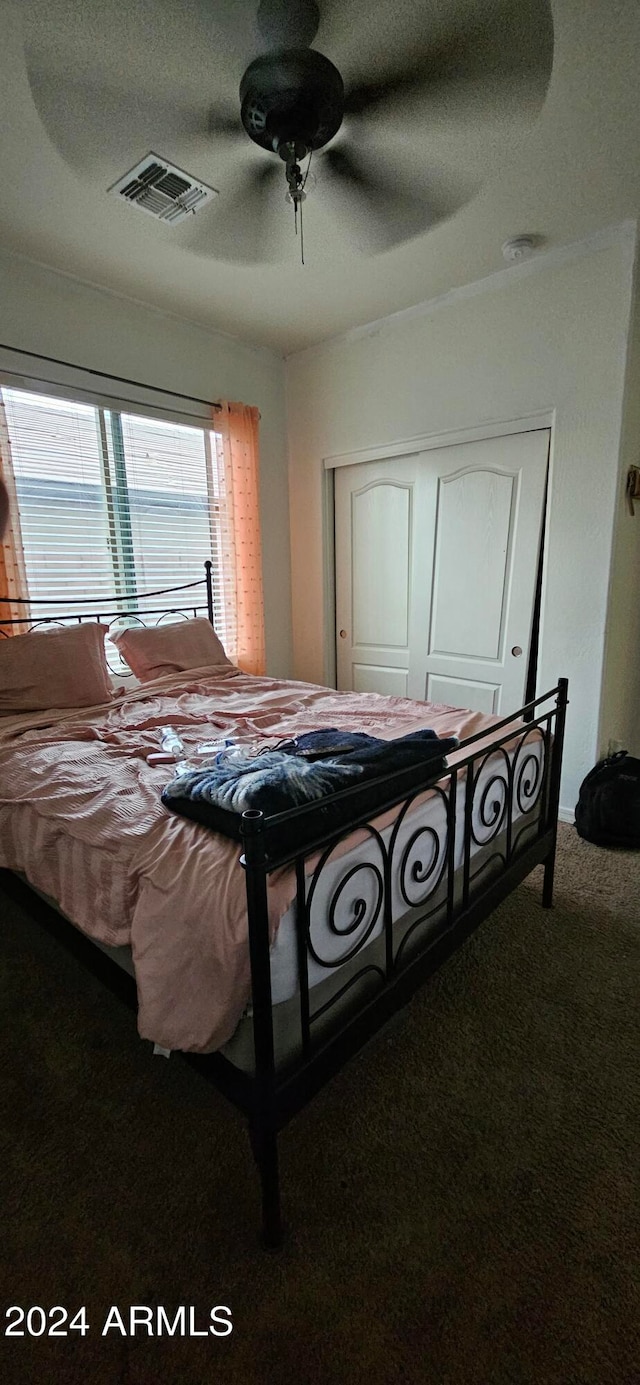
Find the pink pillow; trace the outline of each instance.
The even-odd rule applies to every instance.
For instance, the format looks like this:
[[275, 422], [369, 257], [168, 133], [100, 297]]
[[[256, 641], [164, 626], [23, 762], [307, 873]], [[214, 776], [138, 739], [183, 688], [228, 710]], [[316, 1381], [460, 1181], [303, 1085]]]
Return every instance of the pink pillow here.
[[205, 667], [231, 666], [223, 647], [210, 622], [205, 618], [195, 618], [188, 620], [146, 628], [142, 627], [131, 627], [111, 632], [110, 637], [130, 669], [141, 682], [147, 682], [162, 675], [187, 671], [194, 668]]
[[95, 622], [39, 630], [31, 633], [0, 639], [0, 713], [67, 708], [96, 705], [111, 701], [112, 695], [104, 649], [104, 640], [107, 627]]

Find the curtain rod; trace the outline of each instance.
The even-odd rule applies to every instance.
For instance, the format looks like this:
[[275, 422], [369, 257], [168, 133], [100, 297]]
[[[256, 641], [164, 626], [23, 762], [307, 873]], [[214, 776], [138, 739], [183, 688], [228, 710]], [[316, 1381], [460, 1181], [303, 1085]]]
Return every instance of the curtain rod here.
[[92, 376], [129, 385], [186, 401], [201, 404], [219, 411], [223, 407], [220, 403], [185, 395], [175, 391], [145, 384], [139, 381], [117, 376], [66, 361], [5, 344], [0, 343], [0, 349], [14, 352], [39, 361], [43, 361], [86, 373]]

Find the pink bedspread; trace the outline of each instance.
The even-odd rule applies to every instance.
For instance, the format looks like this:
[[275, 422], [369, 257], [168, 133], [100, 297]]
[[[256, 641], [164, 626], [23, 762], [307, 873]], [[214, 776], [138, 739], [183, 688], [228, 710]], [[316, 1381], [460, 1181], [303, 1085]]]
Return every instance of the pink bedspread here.
[[[250, 974], [243, 871], [238, 864], [239, 844], [164, 810], [159, 793], [172, 774], [166, 766], [149, 768], [145, 755], [158, 748], [158, 726], [175, 725], [187, 746], [216, 735], [257, 743], [325, 727], [363, 730], [388, 739], [429, 725], [441, 736], [467, 737], [496, 720], [482, 715], [375, 694], [341, 694], [314, 685], [248, 676], [233, 670], [172, 675], [99, 708], [0, 718], [0, 865], [24, 873], [31, 884], [53, 898], [72, 921], [93, 938], [110, 945], [131, 944], [139, 1001], [139, 1035], [168, 1048], [207, 1052], [218, 1048], [232, 1035], [250, 996]], [[272, 936], [294, 893], [291, 873], [281, 871], [269, 882]]]

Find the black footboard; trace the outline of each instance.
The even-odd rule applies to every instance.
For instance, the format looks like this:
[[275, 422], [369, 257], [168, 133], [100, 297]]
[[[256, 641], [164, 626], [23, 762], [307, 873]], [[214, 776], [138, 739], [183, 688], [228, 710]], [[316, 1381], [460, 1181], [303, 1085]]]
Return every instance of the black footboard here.
[[[274, 1247], [282, 1238], [276, 1134], [325, 1082], [404, 1005], [419, 986], [538, 864], [544, 864], [543, 906], [552, 904], [562, 754], [568, 682], [561, 678], [557, 687], [491, 728], [464, 741], [443, 773], [413, 768], [343, 791], [321, 806], [311, 804], [270, 819], [253, 810], [241, 818], [251, 966], [253, 1054], [249, 1067], [222, 1053], [183, 1055], [245, 1114], [261, 1179], [264, 1241]], [[273, 924], [269, 911], [269, 876], [282, 869], [290, 870], [297, 949], [297, 987], [287, 1006], [295, 1011], [295, 1030], [283, 1053], [278, 1049], [271, 969]], [[67, 932], [73, 949], [91, 954], [88, 963], [135, 1006], [135, 983], [72, 927], [41, 905], [59, 936]]]
[[[280, 1244], [281, 1229], [276, 1132], [405, 1003], [423, 980], [438, 967], [537, 864], [545, 863], [542, 904], [551, 906], [568, 681], [560, 679], [557, 687], [492, 728], [463, 742], [446, 771], [435, 779], [424, 769], [421, 778], [392, 775], [361, 788], [339, 794], [339, 832], [333, 831], [326, 814], [319, 828], [310, 806], [268, 819], [255, 810], [242, 817], [251, 960], [254, 1054], [253, 1072], [241, 1073], [221, 1054], [196, 1061], [249, 1117], [251, 1140], [262, 1182], [264, 1240], [269, 1246]], [[270, 873], [285, 866], [295, 869], [298, 968], [297, 1041], [284, 1062], [276, 1059], [271, 979], [271, 949], [267, 883]], [[323, 943], [330, 943], [330, 956], [323, 952], [316, 933], [322, 881], [329, 871], [332, 875], [321, 901]], [[367, 845], [355, 859], [351, 844], [356, 830]], [[333, 984], [311, 985], [321, 968]], [[305, 843], [293, 849], [282, 846], [287, 835]]]

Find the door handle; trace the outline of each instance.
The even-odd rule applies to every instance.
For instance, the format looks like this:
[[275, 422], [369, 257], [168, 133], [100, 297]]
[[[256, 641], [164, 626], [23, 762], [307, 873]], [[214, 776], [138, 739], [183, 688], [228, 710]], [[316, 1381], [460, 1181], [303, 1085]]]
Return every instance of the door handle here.
[[520, 657], [523, 652], [522, 648], [518, 645], [514, 645], [511, 650], [512, 657]]
[[347, 637], [347, 631], [344, 629], [340, 629], [339, 634], [341, 639], [346, 639]]

